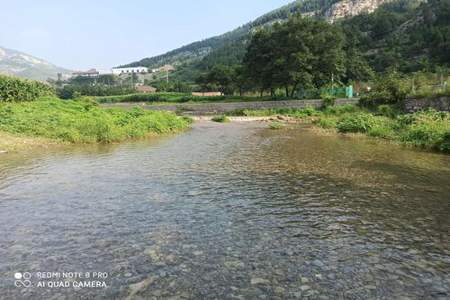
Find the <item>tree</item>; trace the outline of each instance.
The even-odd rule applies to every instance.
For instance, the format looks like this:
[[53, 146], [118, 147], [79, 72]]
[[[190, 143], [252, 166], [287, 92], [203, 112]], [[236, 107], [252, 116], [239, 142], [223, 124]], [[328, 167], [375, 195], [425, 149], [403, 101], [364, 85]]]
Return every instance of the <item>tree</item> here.
[[97, 83], [107, 85], [113, 86], [118, 84], [119, 80], [119, 79], [116, 75], [110, 74], [105, 74], [98, 76]]
[[273, 92], [275, 81], [275, 68], [274, 70], [275, 54], [274, 47], [276, 46], [272, 37], [272, 30], [263, 28], [254, 34], [247, 49], [247, 51], [243, 61], [245, 72], [250, 82], [255, 86], [259, 88], [261, 97], [265, 90], [270, 89], [273, 94]]
[[219, 91], [226, 95], [233, 94], [234, 90], [233, 83], [234, 74], [234, 70], [232, 67], [224, 65], [216, 65], [209, 73], [207, 76], [209, 82], [218, 86], [219, 87]]
[[208, 73], [200, 75], [197, 79], [197, 83], [201, 86], [203, 91], [212, 90], [214, 86], [222, 93], [228, 95], [233, 94], [235, 86], [234, 87], [235, 77], [235, 70], [233, 67], [224, 65], [215, 65]]
[[262, 29], [253, 36], [247, 50], [244, 60], [244, 65], [252, 81], [263, 91], [269, 89], [273, 96], [275, 88], [284, 88], [287, 96], [293, 96], [298, 88], [308, 89], [313, 87], [318, 88], [329, 82], [332, 76], [338, 81], [345, 73], [344, 61], [345, 55], [343, 50], [344, 42], [344, 37], [340, 29], [323, 21], [315, 20], [297, 15], [290, 18], [284, 23], [277, 23], [270, 29]]
[[237, 65], [233, 66], [234, 69], [233, 84], [239, 92], [239, 96], [242, 96], [244, 91], [246, 91], [250, 89], [251, 88], [251, 84], [245, 72], [245, 68], [241, 65]]
[[361, 37], [359, 32], [354, 32], [358, 30], [352, 26], [343, 26], [344, 33], [346, 37], [345, 40], [344, 51], [345, 49], [345, 62], [346, 72], [344, 76], [344, 82], [348, 82], [353, 80], [357, 80], [366, 81], [374, 77], [374, 72], [370, 66], [367, 60], [363, 55], [360, 50], [360, 41]]

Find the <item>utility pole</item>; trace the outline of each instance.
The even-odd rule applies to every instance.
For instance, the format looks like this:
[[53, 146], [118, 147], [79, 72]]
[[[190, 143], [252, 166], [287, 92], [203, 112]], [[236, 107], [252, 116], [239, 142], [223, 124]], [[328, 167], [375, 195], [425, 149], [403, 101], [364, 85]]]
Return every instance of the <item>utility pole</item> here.
[[166, 70], [166, 82], [169, 83], [169, 71], [167, 67]]

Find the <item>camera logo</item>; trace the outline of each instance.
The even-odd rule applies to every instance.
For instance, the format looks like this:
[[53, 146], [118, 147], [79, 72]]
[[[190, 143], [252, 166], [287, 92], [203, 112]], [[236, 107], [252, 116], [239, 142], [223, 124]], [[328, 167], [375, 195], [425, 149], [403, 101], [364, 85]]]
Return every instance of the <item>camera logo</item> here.
[[32, 276], [32, 274], [28, 272], [22, 273], [18, 272], [14, 274], [14, 278], [16, 279], [14, 283], [16, 287], [27, 288], [31, 287], [32, 284], [30, 280]]

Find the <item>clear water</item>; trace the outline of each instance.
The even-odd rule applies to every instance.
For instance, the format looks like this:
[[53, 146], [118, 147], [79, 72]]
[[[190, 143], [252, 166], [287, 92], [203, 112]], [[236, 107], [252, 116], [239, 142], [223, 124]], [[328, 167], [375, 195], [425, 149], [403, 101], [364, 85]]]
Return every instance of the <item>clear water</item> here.
[[[192, 130], [183, 134], [150, 141], [108, 146], [91, 146], [0, 157], [0, 299], [299, 299], [450, 299], [450, 156], [416, 151], [374, 141], [320, 134], [300, 128], [277, 131], [268, 130], [264, 124], [215, 124], [197, 123]], [[107, 272], [107, 288], [37, 288], [36, 272]], [[32, 288], [14, 287], [14, 272], [33, 273]]]

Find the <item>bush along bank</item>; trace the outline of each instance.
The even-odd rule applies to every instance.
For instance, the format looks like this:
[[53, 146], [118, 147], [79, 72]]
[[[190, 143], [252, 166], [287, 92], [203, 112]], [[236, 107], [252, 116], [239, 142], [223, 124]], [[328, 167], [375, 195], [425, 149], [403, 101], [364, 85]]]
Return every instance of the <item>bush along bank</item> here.
[[8, 76], [0, 75], [0, 102], [13, 102], [32, 101], [36, 100], [40, 97], [45, 96], [49, 96], [54, 95], [54, 91], [52, 87], [44, 83], [36, 81], [16, 78]]
[[20, 136], [47, 138], [70, 143], [109, 143], [132, 139], [142, 138], [151, 135], [163, 134], [175, 132], [189, 127], [191, 120], [186, 118], [181, 118], [172, 113], [166, 112], [152, 112], [137, 108], [128, 111], [117, 109], [102, 109], [93, 101], [86, 98], [77, 100], [71, 100], [63, 101], [54, 97], [43, 97], [36, 101], [30, 102], [18, 102], [14, 103], [0, 102], [0, 131]]
[[337, 107], [328, 107], [321, 110], [316, 110], [312, 108], [300, 109], [290, 109], [254, 110], [250, 111], [246, 110], [232, 113], [231, 115], [250, 116], [268, 116], [283, 115], [309, 122], [319, 127], [326, 129], [333, 129], [340, 133], [358, 133], [365, 134], [369, 136], [397, 142], [408, 145], [450, 153], [450, 112], [439, 112], [432, 110], [423, 111], [410, 114], [403, 114], [398, 112], [393, 106], [383, 105], [373, 110], [348, 105]]

